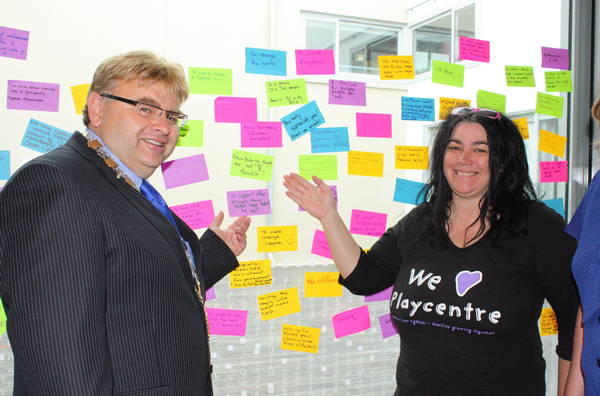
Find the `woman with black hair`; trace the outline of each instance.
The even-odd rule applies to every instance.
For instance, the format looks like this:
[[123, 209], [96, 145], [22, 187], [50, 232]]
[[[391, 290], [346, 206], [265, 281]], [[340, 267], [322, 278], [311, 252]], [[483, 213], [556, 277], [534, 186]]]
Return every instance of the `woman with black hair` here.
[[573, 331], [579, 301], [570, 270], [570, 265], [577, 243], [563, 232], [565, 223], [561, 216], [537, 200], [533, 185], [529, 177], [525, 148], [521, 135], [512, 121], [496, 111], [484, 109], [458, 108], [440, 126], [433, 146], [429, 181], [421, 192], [425, 200], [383, 235], [366, 254], [355, 242], [336, 209], [334, 198], [328, 186], [314, 175], [315, 186], [295, 173], [283, 177], [288, 196], [321, 222], [343, 285], [357, 295], [371, 295], [394, 285], [390, 304], [391, 314], [401, 339], [401, 350], [397, 367], [395, 395], [545, 395], [545, 367], [538, 323], [544, 299], [548, 300], [556, 313], [559, 329], [559, 396], [563, 393], [571, 355]]

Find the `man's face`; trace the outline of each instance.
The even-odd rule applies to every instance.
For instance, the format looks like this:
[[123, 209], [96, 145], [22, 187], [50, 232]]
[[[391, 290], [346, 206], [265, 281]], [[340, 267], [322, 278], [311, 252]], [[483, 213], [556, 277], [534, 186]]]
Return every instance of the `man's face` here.
[[[136, 112], [136, 106], [111, 99], [103, 98], [101, 105], [101, 113], [98, 119], [93, 120], [91, 129], [95, 131], [109, 149], [128, 167], [136, 174], [144, 179], [148, 178], [172, 153], [177, 143], [179, 135], [179, 127], [168, 124], [165, 112], [157, 119], [151, 119], [144, 117]], [[176, 95], [167, 95], [165, 84], [159, 83], [146, 87], [140, 87], [138, 80], [128, 83], [119, 83], [109, 92], [113, 95], [132, 100], [154, 105], [170, 111], [180, 111], [180, 102]]]

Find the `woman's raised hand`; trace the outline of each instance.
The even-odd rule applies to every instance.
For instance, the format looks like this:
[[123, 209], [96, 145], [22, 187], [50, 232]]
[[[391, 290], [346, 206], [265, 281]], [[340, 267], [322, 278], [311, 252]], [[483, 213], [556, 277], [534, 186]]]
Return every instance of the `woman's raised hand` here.
[[286, 195], [295, 202], [316, 219], [321, 220], [332, 211], [336, 211], [336, 202], [333, 194], [331, 190], [322, 179], [314, 176], [312, 178], [316, 186], [311, 183], [299, 175], [291, 172], [289, 175], [284, 175], [284, 181], [283, 185], [287, 188]]

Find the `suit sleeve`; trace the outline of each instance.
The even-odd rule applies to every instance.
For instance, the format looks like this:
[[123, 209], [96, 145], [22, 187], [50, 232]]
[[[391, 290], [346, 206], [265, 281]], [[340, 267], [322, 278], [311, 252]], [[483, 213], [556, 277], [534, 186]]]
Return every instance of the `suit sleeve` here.
[[223, 240], [212, 231], [207, 229], [200, 239], [200, 244], [202, 251], [202, 274], [205, 286], [207, 289], [213, 286], [230, 272], [238, 267], [239, 263], [235, 255]]

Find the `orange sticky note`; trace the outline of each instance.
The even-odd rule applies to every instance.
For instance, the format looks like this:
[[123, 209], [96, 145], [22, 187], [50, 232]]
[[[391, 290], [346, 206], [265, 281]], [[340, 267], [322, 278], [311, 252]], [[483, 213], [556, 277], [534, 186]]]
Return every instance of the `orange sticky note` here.
[[404, 79], [414, 79], [414, 73], [413, 56], [411, 55], [406, 56], [394, 55], [388, 56], [380, 56], [378, 57], [380, 72], [380, 76], [381, 80]]
[[395, 169], [429, 169], [429, 155], [427, 146], [396, 146], [395, 163]]
[[82, 112], [87, 102], [87, 95], [91, 84], [82, 84], [84, 85], [71, 86], [71, 90], [76, 113], [78, 115], [82, 114]]
[[452, 110], [457, 107], [470, 107], [471, 100], [451, 98], [440, 97], [439, 100], [440, 104], [439, 111], [439, 119], [444, 120], [450, 115]]
[[539, 137], [539, 144], [538, 148], [539, 150], [559, 157], [563, 157], [565, 152], [567, 138], [551, 132], [541, 129]]
[[318, 351], [320, 333], [321, 329], [287, 324], [282, 324], [282, 340], [281, 349], [302, 352], [317, 353]]
[[246, 287], [269, 285], [272, 284], [271, 260], [266, 259], [264, 260], [260, 260], [241, 262], [239, 263], [239, 267], [230, 273], [230, 289]]
[[305, 272], [304, 295], [305, 298], [314, 297], [342, 297], [342, 285], [338, 283], [339, 276], [339, 272]]
[[382, 153], [363, 152], [355, 151], [348, 151], [348, 175], [356, 175], [378, 177], [383, 177], [383, 164], [384, 154]]
[[554, 311], [550, 308], [543, 308], [541, 313], [540, 320], [540, 332], [541, 336], [544, 336], [558, 334], [558, 326], [556, 317]]
[[518, 119], [511, 120], [515, 123], [524, 140], [529, 139], [529, 135], [528, 124], [527, 118], [520, 118]]
[[276, 292], [265, 294], [257, 296], [261, 317], [262, 321], [268, 320], [295, 313], [300, 312], [301, 309], [297, 287], [287, 289]]

